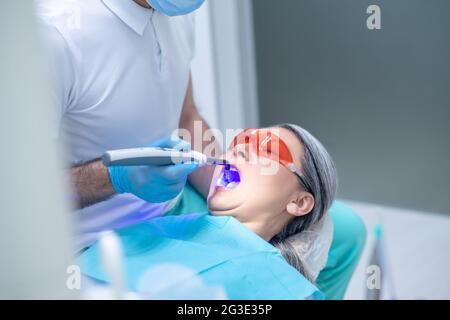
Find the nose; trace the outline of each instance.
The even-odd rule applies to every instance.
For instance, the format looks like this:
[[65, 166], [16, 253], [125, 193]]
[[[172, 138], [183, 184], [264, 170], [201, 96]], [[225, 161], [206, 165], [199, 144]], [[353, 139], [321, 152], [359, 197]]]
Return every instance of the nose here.
[[234, 164], [232, 163], [235, 159], [235, 157], [232, 151], [232, 150], [228, 149], [230, 150], [228, 150], [222, 155], [222, 159], [226, 160], [230, 162], [230, 164]]
[[243, 162], [233, 151], [234, 150], [228, 150], [224, 155], [223, 153], [223, 158], [228, 161], [232, 168], [233, 168], [239, 171], [240, 172], [242, 168]]

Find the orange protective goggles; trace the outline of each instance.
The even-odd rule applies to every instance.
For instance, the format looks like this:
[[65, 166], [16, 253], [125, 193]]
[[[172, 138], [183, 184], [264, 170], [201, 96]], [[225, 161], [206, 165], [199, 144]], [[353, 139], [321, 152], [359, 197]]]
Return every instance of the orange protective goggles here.
[[269, 130], [259, 129], [245, 129], [234, 138], [230, 146], [230, 150], [240, 145], [244, 145], [255, 153], [257, 157], [261, 157], [275, 161], [279, 163], [298, 175], [300, 174], [300, 170], [295, 166], [292, 154], [287, 145], [281, 138]]
[[245, 129], [234, 138], [229, 148], [233, 150], [236, 146], [245, 145], [246, 150], [251, 148], [259, 158], [261, 157], [275, 161], [287, 168], [299, 178], [304, 188], [309, 191], [310, 190], [303, 177], [299, 168], [298, 169], [294, 163], [293, 156], [286, 143], [276, 134], [266, 129], [252, 129]]

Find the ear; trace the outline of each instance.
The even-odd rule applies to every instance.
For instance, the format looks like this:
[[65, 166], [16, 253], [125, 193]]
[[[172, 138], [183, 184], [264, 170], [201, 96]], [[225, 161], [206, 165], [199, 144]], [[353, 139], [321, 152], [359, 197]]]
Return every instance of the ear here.
[[314, 206], [315, 202], [313, 195], [308, 192], [303, 191], [298, 194], [297, 195], [295, 199], [288, 203], [286, 207], [286, 211], [290, 214], [297, 217], [306, 215], [307, 214], [311, 212]]

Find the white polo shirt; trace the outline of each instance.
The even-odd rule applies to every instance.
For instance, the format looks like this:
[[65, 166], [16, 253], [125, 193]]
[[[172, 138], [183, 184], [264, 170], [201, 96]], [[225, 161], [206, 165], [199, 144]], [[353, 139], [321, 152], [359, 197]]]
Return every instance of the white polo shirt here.
[[[169, 135], [178, 127], [179, 119], [189, 80], [190, 66], [194, 51], [194, 25], [192, 15], [177, 17], [168, 17], [156, 11], [139, 6], [132, 0], [35, 0], [37, 15], [42, 28], [42, 35], [51, 59], [51, 67], [55, 76], [55, 97], [59, 119], [58, 136], [63, 137], [68, 149], [69, 161], [73, 164], [98, 158], [107, 150], [143, 146], [155, 140]], [[78, 215], [77, 233], [79, 234], [77, 248], [83, 247], [94, 240], [99, 231], [121, 227], [160, 215], [172, 206], [174, 201], [162, 204], [150, 204], [128, 194], [116, 196], [109, 200], [81, 210]]]

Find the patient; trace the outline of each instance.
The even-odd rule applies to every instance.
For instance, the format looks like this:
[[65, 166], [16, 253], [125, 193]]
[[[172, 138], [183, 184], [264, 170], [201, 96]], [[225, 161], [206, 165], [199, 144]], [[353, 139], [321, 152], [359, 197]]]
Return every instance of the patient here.
[[[336, 170], [331, 158], [323, 146], [309, 133], [298, 126], [284, 125], [280, 127], [269, 129], [269, 133], [259, 132], [256, 140], [267, 141], [270, 136], [270, 132], [274, 132], [274, 136], [278, 136], [281, 143], [272, 138], [271, 147], [278, 150], [259, 150], [259, 154], [251, 148], [246, 148], [245, 139], [253, 139], [244, 133], [239, 142], [239, 136], [234, 141], [226, 156], [239, 170], [241, 178], [241, 182], [236, 188], [229, 190], [216, 186], [213, 182], [208, 199], [208, 206], [211, 214], [218, 216], [223, 215], [233, 216], [248, 228], [278, 248], [289, 263], [298, 269], [302, 271], [302, 264], [288, 243], [283, 240], [291, 236], [306, 230], [319, 221], [330, 207], [336, 192], [337, 184]], [[270, 166], [279, 162], [283, 165], [276, 167], [276, 174], [271, 174]], [[253, 157], [261, 157], [268, 158], [274, 161], [259, 161]], [[288, 154], [290, 150], [292, 158], [288, 159], [283, 158], [283, 152]], [[289, 150], [283, 150], [283, 141]], [[221, 168], [216, 168], [216, 176]]]
[[[152, 286], [166, 276], [171, 285], [171, 291], [176, 291], [194, 280], [187, 276], [174, 282], [175, 275], [166, 274], [163, 270], [156, 275], [149, 271], [160, 265], [181, 265], [192, 271], [192, 277], [200, 278], [206, 285], [221, 286], [229, 299], [301, 299], [321, 297], [313, 283], [321, 266], [312, 266], [310, 255], [319, 253], [325, 258], [329, 247], [322, 240], [331, 238], [330, 230], [323, 230], [328, 210], [336, 193], [337, 177], [333, 161], [323, 146], [309, 133], [296, 125], [283, 125], [278, 127], [258, 130], [246, 130], [237, 136], [224, 156], [232, 164], [231, 169], [218, 166], [215, 171], [208, 199], [208, 212], [164, 216], [117, 232], [124, 245], [126, 281], [129, 289], [147, 293], [154, 293]], [[99, 260], [98, 246], [94, 245], [85, 252], [80, 259], [83, 273], [95, 279], [107, 281], [107, 276], [103, 273]], [[182, 201], [187, 201], [184, 194]]]

